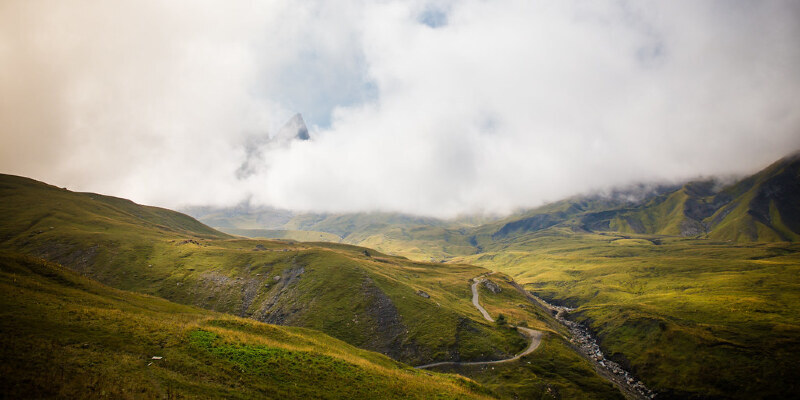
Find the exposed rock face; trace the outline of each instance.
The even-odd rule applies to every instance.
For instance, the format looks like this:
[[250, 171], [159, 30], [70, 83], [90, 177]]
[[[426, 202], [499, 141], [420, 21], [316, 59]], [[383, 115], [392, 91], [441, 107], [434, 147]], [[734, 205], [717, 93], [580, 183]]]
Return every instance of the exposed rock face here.
[[686, 219], [680, 222], [680, 230], [681, 236], [688, 237], [695, 236], [707, 233], [707, 228], [700, 222], [690, 219]]
[[417, 295], [427, 299], [428, 298], [430, 298], [430, 295], [425, 292], [421, 290], [418, 290], [416, 293]]
[[501, 288], [495, 283], [488, 279], [484, 281], [484, 286], [491, 292], [496, 294], [501, 292]]
[[258, 295], [261, 286], [261, 280], [254, 277], [255, 278], [243, 279], [240, 283], [241, 287], [242, 301], [239, 312], [239, 317], [248, 317], [251, 315], [247, 312]]
[[302, 308], [297, 304], [288, 304], [278, 301], [283, 297], [288, 296], [292, 298], [290, 293], [293, 289], [294, 285], [305, 271], [304, 266], [298, 265], [294, 267], [284, 270], [281, 275], [277, 275], [271, 279], [275, 284], [271, 286], [264, 300], [258, 310], [254, 313], [252, 317], [257, 320], [268, 323], [277, 324], [286, 324], [287, 318], [294, 314]]
[[34, 255], [69, 267], [79, 273], [86, 276], [91, 276], [103, 282], [102, 277], [95, 277], [93, 267], [96, 258], [99, 252], [99, 245], [94, 245], [87, 248], [49, 241], [40, 245], [38, 249], [33, 252]]
[[367, 303], [366, 314], [371, 321], [369, 340], [361, 347], [387, 354], [396, 359], [403, 359], [413, 354], [413, 349], [403, 345], [403, 341], [407, 328], [402, 324], [398, 310], [391, 300], [375, 283], [371, 278], [365, 277], [362, 282], [361, 289]]

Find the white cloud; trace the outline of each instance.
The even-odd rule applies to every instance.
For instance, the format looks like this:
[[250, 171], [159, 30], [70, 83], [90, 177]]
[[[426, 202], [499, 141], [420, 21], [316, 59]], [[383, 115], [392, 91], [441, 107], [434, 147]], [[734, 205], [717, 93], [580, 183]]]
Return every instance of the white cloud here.
[[[791, 2], [671, 2], [667, 3], [486, 1], [300, 2], [278, 1], [232, 6], [224, 2], [112, 3], [11, 2], [0, 8], [0, 123], [3, 130], [0, 169], [77, 188], [101, 191], [162, 205], [231, 204], [250, 197], [253, 202], [297, 209], [333, 211], [386, 210], [445, 216], [474, 211], [504, 212], [585, 191], [638, 181], [687, 179], [698, 175], [748, 173], [800, 146], [800, 45], [800, 7]], [[294, 112], [302, 112], [311, 124], [312, 140], [272, 149], [265, 156], [269, 167], [241, 182], [234, 174], [244, 159], [247, 139], [274, 131]]]

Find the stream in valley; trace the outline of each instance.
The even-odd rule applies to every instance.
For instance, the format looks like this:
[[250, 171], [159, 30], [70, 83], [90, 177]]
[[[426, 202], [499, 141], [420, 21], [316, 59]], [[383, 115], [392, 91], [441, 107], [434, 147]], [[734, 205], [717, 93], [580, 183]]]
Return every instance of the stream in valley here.
[[570, 342], [589, 360], [593, 363], [596, 369], [600, 374], [614, 383], [629, 397], [637, 399], [652, 399], [656, 397], [655, 393], [646, 387], [643, 382], [637, 379], [616, 362], [608, 359], [604, 355], [596, 339], [591, 334], [588, 328], [582, 324], [568, 319], [568, 314], [575, 309], [562, 306], [553, 305], [525, 290], [518, 284], [513, 281], [512, 285], [519, 291], [526, 295], [529, 299], [540, 307], [553, 314], [556, 320], [567, 328], [570, 334]]

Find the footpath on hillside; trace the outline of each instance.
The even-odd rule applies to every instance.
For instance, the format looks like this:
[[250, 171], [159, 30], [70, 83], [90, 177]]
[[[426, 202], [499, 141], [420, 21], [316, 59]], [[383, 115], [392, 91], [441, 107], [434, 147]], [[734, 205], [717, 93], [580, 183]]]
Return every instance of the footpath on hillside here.
[[[445, 365], [457, 365], [461, 366], [480, 365], [487, 365], [511, 362], [518, 360], [522, 357], [529, 354], [537, 349], [541, 342], [543, 332], [525, 327], [516, 326], [517, 330], [530, 339], [530, 344], [524, 351], [510, 358], [491, 361], [464, 362], [448, 361], [438, 362], [415, 367], [421, 369]], [[473, 304], [487, 321], [492, 322], [496, 322], [481, 305], [479, 301], [478, 285], [485, 280], [484, 275], [473, 278], [473, 283], [471, 286], [473, 296], [472, 301]]]

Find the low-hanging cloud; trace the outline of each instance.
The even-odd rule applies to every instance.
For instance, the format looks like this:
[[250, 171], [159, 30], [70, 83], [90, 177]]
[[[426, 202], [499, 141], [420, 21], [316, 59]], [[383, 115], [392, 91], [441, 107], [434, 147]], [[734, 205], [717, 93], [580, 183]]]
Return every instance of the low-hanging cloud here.
[[[446, 217], [468, 212], [500, 213], [587, 191], [646, 181], [674, 181], [698, 176], [748, 173], [800, 147], [800, 5], [789, 1], [626, 2], [434, 1], [327, 2], [278, 0], [261, 2], [173, 1], [169, 2], [11, 1], [0, 3], [0, 171], [24, 175], [74, 189], [98, 191], [170, 207], [189, 205], [232, 205], [242, 201], [299, 210], [336, 211], [386, 210]], [[247, 150], [280, 128], [295, 112], [302, 112], [310, 126], [310, 140], [268, 147], [252, 159]], [[241, 174], [245, 160], [264, 160]]]

